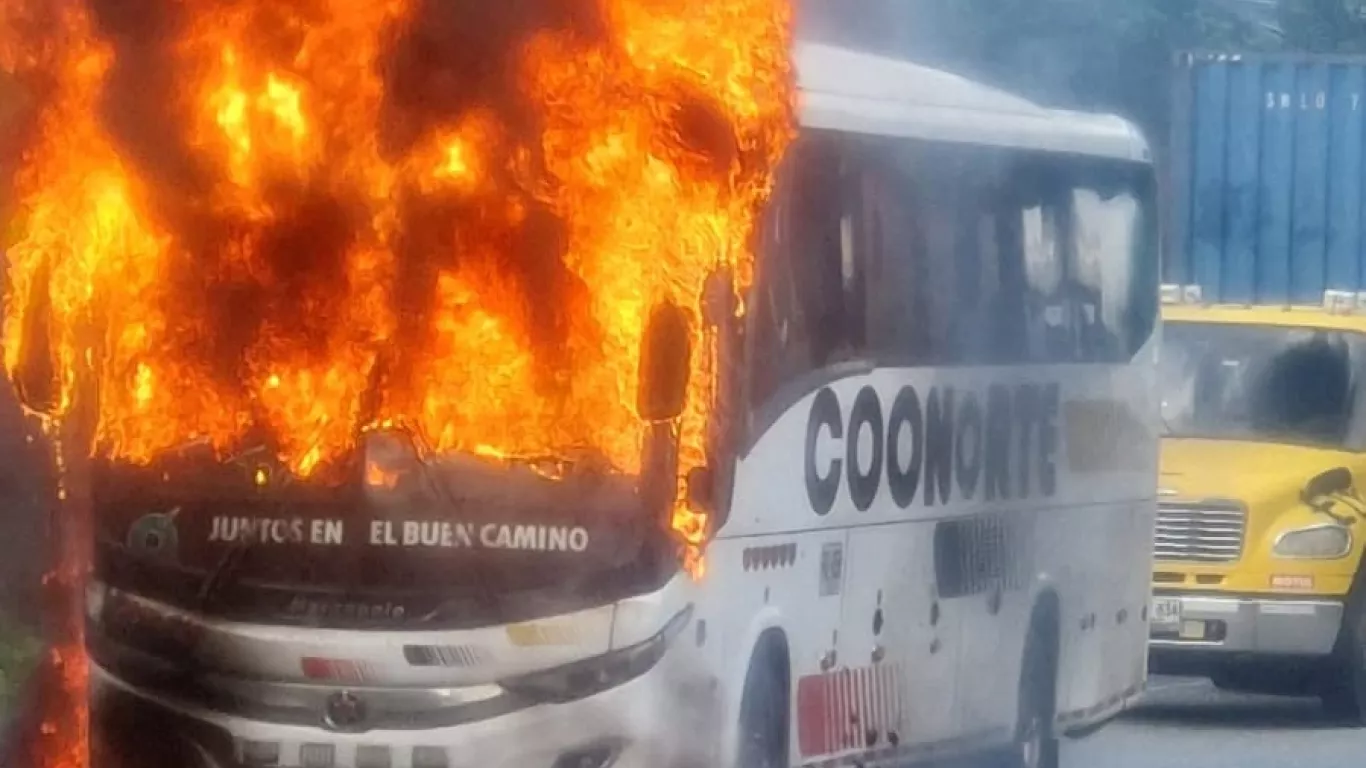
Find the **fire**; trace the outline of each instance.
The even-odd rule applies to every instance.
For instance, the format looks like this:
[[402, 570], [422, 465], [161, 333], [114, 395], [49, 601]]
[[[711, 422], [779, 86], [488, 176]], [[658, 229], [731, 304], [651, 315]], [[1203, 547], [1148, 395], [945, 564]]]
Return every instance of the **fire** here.
[[[653, 307], [669, 301], [688, 313], [693, 340], [686, 406], [676, 422], [680, 476], [706, 462], [717, 381], [717, 343], [700, 319], [703, 288], [712, 274], [731, 275], [739, 293], [752, 275], [751, 233], [793, 129], [788, 0], [548, 0], [515, 4], [517, 14], [482, 0], [161, 0], [130, 10], [108, 0], [13, 0], [0, 9], [0, 65], [30, 85], [40, 104], [9, 188], [19, 218], [8, 254], [2, 340], [4, 368], [23, 390], [52, 389], [50, 413], [68, 416], [86, 387], [99, 394], [92, 449], [102, 455], [143, 465], [189, 442], [208, 443], [223, 456], [264, 442], [299, 476], [320, 476], [346, 456], [364, 429], [383, 422], [409, 426], [429, 448], [532, 461], [590, 456], [623, 473], [640, 473], [645, 425], [636, 410], [643, 327]], [[680, 495], [672, 523], [694, 566], [708, 524]]]

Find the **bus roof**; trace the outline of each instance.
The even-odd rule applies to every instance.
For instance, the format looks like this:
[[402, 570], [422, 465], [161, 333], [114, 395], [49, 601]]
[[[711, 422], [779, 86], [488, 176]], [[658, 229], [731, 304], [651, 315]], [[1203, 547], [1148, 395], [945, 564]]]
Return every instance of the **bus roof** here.
[[1136, 127], [1117, 116], [1051, 109], [961, 76], [909, 62], [819, 43], [801, 42], [796, 47], [796, 61], [801, 97], [801, 123], [807, 127], [870, 134], [1092, 155], [1141, 162], [1151, 161], [1148, 145]]

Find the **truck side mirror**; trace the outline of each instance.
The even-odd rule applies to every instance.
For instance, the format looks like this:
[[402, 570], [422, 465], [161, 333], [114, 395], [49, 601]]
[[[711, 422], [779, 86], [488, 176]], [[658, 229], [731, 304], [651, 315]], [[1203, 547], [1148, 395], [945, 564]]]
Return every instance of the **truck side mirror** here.
[[677, 418], [685, 408], [690, 368], [691, 339], [688, 319], [682, 309], [669, 301], [656, 306], [648, 320], [642, 342], [642, 351], [640, 361], [637, 412], [641, 419], [652, 422], [669, 421]]
[[1354, 486], [1354, 481], [1351, 471], [1345, 467], [1338, 467], [1326, 471], [1312, 478], [1305, 486], [1301, 494], [1301, 499], [1307, 503], [1321, 497], [1348, 491]]

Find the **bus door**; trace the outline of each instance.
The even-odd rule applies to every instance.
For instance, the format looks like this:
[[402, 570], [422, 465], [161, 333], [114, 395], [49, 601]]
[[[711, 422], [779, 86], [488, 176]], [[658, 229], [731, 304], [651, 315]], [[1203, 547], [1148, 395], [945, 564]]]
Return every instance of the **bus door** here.
[[[749, 320], [749, 429], [755, 449], [738, 470], [736, 505], [732, 515], [762, 520], [757, 535], [743, 539], [745, 577], [733, 579], [718, 572], [709, 578], [728, 585], [726, 599], [742, 615], [755, 615], [769, 606], [781, 606], [792, 629], [788, 636], [792, 678], [792, 745], [795, 764], [813, 762], [847, 750], [845, 736], [850, 699], [841, 670], [842, 603], [847, 588], [848, 532], [843, 523], [848, 509], [843, 474], [831, 469], [843, 460], [843, 446], [832, 429], [820, 429], [809, 438], [805, 422], [800, 436], [776, 434], [774, 422], [795, 408], [805, 414], [813, 409], [803, 379], [825, 380], [843, 352], [839, 322], [831, 322], [840, 305], [822, 299], [821, 287], [838, 267], [840, 200], [838, 181], [841, 170], [837, 139], [814, 131], [802, 136], [787, 155], [773, 204], [769, 205]], [[815, 481], [835, 486], [823, 492], [811, 488]], [[793, 456], [801, 457], [807, 466], [787, 464]]]

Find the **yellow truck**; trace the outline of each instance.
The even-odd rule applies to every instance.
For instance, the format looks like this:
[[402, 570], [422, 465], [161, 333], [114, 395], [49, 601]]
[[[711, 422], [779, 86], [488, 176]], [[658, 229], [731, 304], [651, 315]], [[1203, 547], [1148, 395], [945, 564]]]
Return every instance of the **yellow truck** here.
[[1366, 360], [1366, 313], [1341, 313], [1330, 308], [1270, 308], [1170, 304], [1165, 307], [1161, 358], [1164, 432], [1155, 541], [1154, 597], [1150, 611], [1150, 671], [1209, 676], [1221, 687], [1269, 693], [1318, 694], [1335, 715], [1366, 721], [1366, 579], [1360, 566], [1366, 543], [1366, 508], [1357, 486], [1366, 484], [1366, 387], [1361, 386]]

